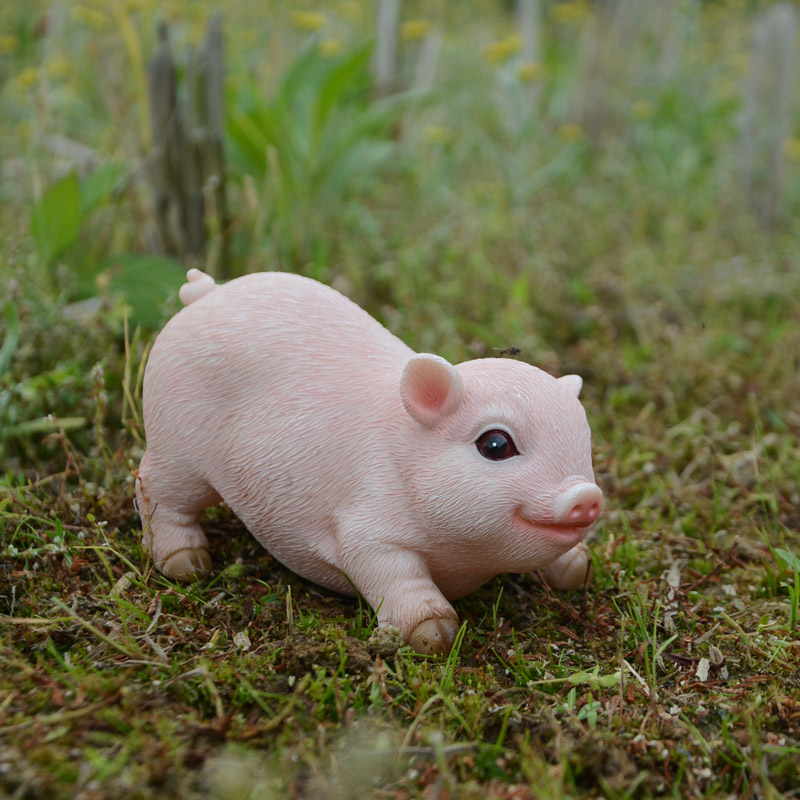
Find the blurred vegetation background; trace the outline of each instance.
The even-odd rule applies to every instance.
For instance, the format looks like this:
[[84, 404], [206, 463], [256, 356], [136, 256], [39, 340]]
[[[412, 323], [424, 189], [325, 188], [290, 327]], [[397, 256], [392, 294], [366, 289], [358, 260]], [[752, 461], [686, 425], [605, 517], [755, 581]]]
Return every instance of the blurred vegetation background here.
[[[800, 124], [797, 3], [758, 0], [529, 0], [248, 2], [193, 0], [31, 0], [0, 3], [0, 609], [18, 617], [68, 613], [48, 598], [98, 595], [80, 611], [94, 620], [60, 639], [33, 625], [14, 628], [13, 664], [24, 677], [28, 654], [58, 682], [67, 671], [94, 703], [118, 678], [135, 697], [150, 697], [150, 662], [135, 673], [103, 671], [72, 647], [116, 620], [131, 634], [122, 652], [169, 658], [162, 702], [176, 721], [161, 762], [177, 775], [201, 762], [187, 717], [220, 727], [247, 742], [259, 710], [274, 715], [265, 728], [316, 774], [313, 736], [331, 745], [346, 708], [392, 717], [376, 685], [416, 710], [404, 748], [426, 713], [452, 741], [468, 741], [457, 765], [434, 741], [429, 771], [407, 778], [410, 795], [420, 796], [437, 776], [478, 786], [470, 796], [486, 797], [491, 782], [544, 781], [553, 796], [627, 796], [668, 792], [694, 797], [751, 791], [760, 798], [797, 788], [798, 776], [797, 638], [800, 499]], [[224, 279], [263, 269], [298, 271], [342, 290], [418, 351], [438, 352], [455, 362], [519, 346], [522, 358], [556, 374], [579, 372], [594, 439], [596, 473], [609, 500], [594, 537], [595, 582], [580, 616], [550, 594], [527, 595], [514, 583], [494, 584], [458, 608], [472, 623], [460, 656], [466, 670], [406, 662], [367, 689], [335, 666], [298, 687], [260, 683], [286, 672], [292, 636], [342, 637], [353, 607], [331, 622], [329, 603], [274, 566], [247, 536], [218, 536], [217, 569], [239, 556], [238, 573], [220, 570], [208, 586], [177, 590], [150, 572], [141, 575], [131, 476], [145, 447], [140, 408], [142, 366], [155, 333], [178, 308], [177, 289], [190, 265]], [[120, 759], [91, 733], [70, 728], [38, 754], [62, 788], [110, 779], [156, 787], [149, 735], [131, 739]], [[174, 603], [164, 611], [223, 631], [217, 651], [195, 642], [183, 651], [149, 621], [163, 591]], [[0, 707], [25, 729], [32, 714], [55, 726], [59, 707], [42, 682], [10, 687]], [[735, 696], [722, 679], [676, 698], [710, 645], [725, 653], [737, 686], [761, 688]], [[643, 675], [624, 696], [607, 682], [575, 695], [591, 670], [623, 657]], [[249, 636], [276, 644], [254, 669], [233, 637], [253, 625]], [[501, 707], [492, 698], [533, 685], [547, 685], [532, 699]], [[232, 587], [224, 620], [207, 601], [218, 581]], [[555, 655], [549, 644], [580, 624], [581, 645]], [[64, 738], [98, 747], [78, 771]], [[138, 707], [121, 710], [115, 730], [136, 728]], [[274, 590], [244, 570], [241, 554], [260, 568]], [[82, 664], [80, 677], [60, 660], [63, 651]], [[267, 614], [265, 603], [284, 604], [286, 620]], [[229, 772], [262, 768], [235, 758]], [[124, 576], [131, 600], [113, 600]], [[562, 704], [561, 681], [574, 687]]]
[[[665, 405], [674, 425], [696, 405], [713, 406], [719, 394], [769, 394], [792, 359], [773, 346], [795, 291], [800, 161], [797, 91], [797, 11], [790, 3], [608, 0], [604, 2], [390, 3], [388, 74], [375, 79], [376, 12], [365, 2], [226, 4], [224, 20], [224, 111], [217, 112], [225, 159], [194, 178], [201, 227], [194, 248], [168, 239], [192, 236], [164, 194], [161, 163], [166, 145], [150, 90], [160, 22], [166, 22], [187, 149], [206, 133], [198, 81], [213, 5], [205, 2], [98, 1], [7, 4], [0, 11], [0, 141], [3, 153], [0, 216], [4, 240], [0, 278], [6, 302], [0, 416], [5, 457], [35, 453], [46, 413], [87, 420], [91, 365], [104, 361], [118, 387], [112, 352], [121, 348], [124, 307], [131, 323], [153, 331], [176, 309], [175, 292], [186, 266], [198, 265], [225, 279], [263, 268], [302, 272], [341, 288], [415, 347], [459, 359], [513, 344], [546, 369], [581, 369], [599, 395], [639, 395], [640, 403]], [[786, 424], [785, 415], [765, 399], [765, 424]], [[225, 208], [214, 208], [219, 181], [224, 181]]]

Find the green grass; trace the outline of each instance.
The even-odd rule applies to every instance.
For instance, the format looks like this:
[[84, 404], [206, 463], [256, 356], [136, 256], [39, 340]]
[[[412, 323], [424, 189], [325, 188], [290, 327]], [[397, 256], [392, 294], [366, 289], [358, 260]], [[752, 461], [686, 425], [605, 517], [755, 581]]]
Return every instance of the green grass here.
[[[769, 4], [679, 4], [611, 31], [581, 2], [544, 2], [540, 64], [526, 72], [519, 54], [493, 61], [514, 24], [506, 6], [404, 4], [403, 20], [426, 17], [445, 37], [433, 92], [375, 101], [367, 68], [371, 23], [367, 3], [323, 3], [324, 26], [317, 34], [295, 27], [284, 4], [232, 4], [226, 15], [231, 274], [281, 268], [317, 277], [346, 292], [413, 347], [459, 361], [518, 345], [522, 358], [557, 374], [580, 373], [606, 509], [591, 538], [595, 577], [584, 591], [560, 595], [526, 576], [500, 576], [455, 606], [464, 626], [448, 659], [422, 659], [375, 638], [373, 609], [305, 582], [274, 561], [224, 508], [205, 514], [215, 572], [189, 587], [162, 578], [141, 550], [131, 476], [145, 446], [140, 412], [141, 368], [157, 328], [177, 309], [173, 261], [152, 258], [152, 200], [141, 173], [148, 129], [143, 64], [154, 46], [154, 2], [76, 4], [61, 17], [44, 2], [0, 7], [0, 146], [4, 179], [0, 191], [0, 795], [24, 798], [120, 797], [255, 798], [793, 797], [800, 782], [800, 644], [797, 631], [800, 509], [800, 354], [799, 119], [793, 117], [781, 149], [783, 179], [776, 218], [764, 228], [740, 179], [738, 121], [754, 20]], [[210, 3], [167, 3], [176, 53], [201, 36]], [[94, 151], [88, 167], [48, 145], [55, 132]], [[410, 82], [419, 42], [402, 41], [403, 81]], [[616, 36], [613, 55], [592, 63], [592, 43]], [[538, 75], [538, 107], [527, 104], [530, 74]], [[591, 114], [586, 97], [604, 100]]]

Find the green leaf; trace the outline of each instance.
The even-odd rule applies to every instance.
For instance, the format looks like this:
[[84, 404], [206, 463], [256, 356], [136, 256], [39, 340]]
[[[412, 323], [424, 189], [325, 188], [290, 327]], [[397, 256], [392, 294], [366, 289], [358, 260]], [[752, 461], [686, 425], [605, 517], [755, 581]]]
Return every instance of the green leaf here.
[[70, 174], [50, 186], [33, 210], [31, 222], [31, 229], [40, 260], [49, 267], [57, 258], [74, 245], [77, 240], [81, 223], [81, 201], [78, 180], [74, 172]]
[[567, 678], [568, 682], [574, 686], [586, 683], [590, 684], [594, 689], [598, 686], [605, 687], [613, 686], [619, 683], [620, 679], [620, 672], [603, 675], [599, 674], [599, 667], [595, 666], [591, 672], [585, 671], [580, 671], [573, 674]]
[[4, 306], [4, 315], [6, 331], [2, 346], [0, 349], [0, 377], [5, 372], [16, 350], [19, 340], [19, 316], [15, 305], [13, 301], [7, 300]]
[[799, 558], [791, 552], [782, 548], [777, 548], [775, 551], [787, 565], [790, 568], [800, 572], [800, 558]]
[[569, 683], [573, 685], [578, 685], [584, 683], [596, 681], [598, 674], [598, 670], [596, 667], [592, 672], [580, 671], [568, 676]]
[[605, 675], [600, 676], [598, 680], [599, 685], [603, 687], [609, 687], [613, 686], [618, 685], [621, 679], [621, 674], [618, 670], [617, 672]]
[[226, 122], [228, 137], [234, 148], [233, 156], [243, 163], [246, 172], [259, 175], [266, 170], [267, 162], [267, 148], [272, 142], [255, 120], [253, 111], [247, 111], [235, 104], [229, 110]]
[[331, 70], [321, 85], [315, 106], [314, 123], [315, 133], [318, 137], [322, 132], [334, 108], [343, 101], [343, 95], [359, 83], [364, 82], [359, 80], [360, 76], [366, 74], [366, 68], [372, 48], [371, 45], [359, 48], [352, 54], [344, 58]]
[[144, 254], [123, 254], [112, 259], [98, 277], [102, 283], [102, 277], [107, 277], [109, 287], [112, 292], [121, 294], [132, 310], [134, 324], [140, 324], [153, 329], [161, 325], [163, 314], [161, 308], [164, 301], [170, 293], [176, 292], [185, 281], [185, 268], [177, 261], [159, 256]]
[[304, 50], [290, 66], [282, 77], [276, 101], [285, 108], [304, 106], [309, 110], [312, 96], [328, 69], [326, 63], [319, 55], [316, 45], [312, 44]]
[[121, 164], [110, 162], [101, 166], [81, 180], [79, 188], [80, 200], [80, 214], [82, 219], [102, 203], [111, 192], [122, 174], [123, 168]]

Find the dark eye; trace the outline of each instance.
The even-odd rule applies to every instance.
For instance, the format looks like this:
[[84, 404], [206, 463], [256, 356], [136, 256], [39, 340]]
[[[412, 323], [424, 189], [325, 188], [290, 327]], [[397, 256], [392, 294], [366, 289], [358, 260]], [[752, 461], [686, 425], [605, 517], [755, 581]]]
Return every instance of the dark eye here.
[[476, 442], [476, 446], [480, 454], [484, 457], [490, 460], [503, 460], [519, 454], [517, 449], [510, 435], [502, 430], [491, 430], [482, 434]]

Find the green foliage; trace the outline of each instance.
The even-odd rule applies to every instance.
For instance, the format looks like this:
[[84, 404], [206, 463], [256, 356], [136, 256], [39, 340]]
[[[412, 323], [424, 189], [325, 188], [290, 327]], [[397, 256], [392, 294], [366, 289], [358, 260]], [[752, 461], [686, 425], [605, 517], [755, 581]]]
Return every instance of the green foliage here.
[[276, 232], [293, 246], [302, 248], [305, 240], [319, 235], [330, 218], [360, 178], [374, 178], [377, 172], [397, 150], [390, 138], [391, 131], [409, 105], [407, 97], [395, 96], [379, 101], [370, 100], [371, 85], [368, 69], [371, 46], [363, 45], [336, 58], [323, 57], [316, 42], [312, 42], [294, 61], [283, 75], [272, 98], [265, 100], [261, 89], [249, 81], [230, 98], [227, 123], [233, 163], [239, 171], [255, 177], [263, 188]]
[[164, 318], [162, 303], [169, 293], [175, 294], [185, 280], [185, 270], [179, 263], [172, 259], [159, 256], [126, 253], [110, 259], [99, 267], [95, 280], [105, 283], [113, 294], [120, 294], [132, 310], [132, 320], [134, 325], [141, 324], [154, 330]]
[[777, 548], [775, 552], [786, 564], [793, 571], [793, 582], [790, 584], [785, 584], [788, 590], [790, 598], [790, 630], [794, 633], [797, 627], [798, 619], [798, 610], [800, 606], [800, 559], [791, 552], [782, 548]]
[[313, 43], [294, 62], [283, 76], [272, 101], [265, 100], [255, 86], [248, 84], [232, 100], [229, 111], [229, 131], [234, 150], [234, 162], [251, 174], [261, 177], [268, 172], [270, 150], [276, 153], [278, 177], [276, 187], [287, 194], [295, 194], [306, 200], [331, 200], [341, 196], [348, 182], [360, 171], [368, 171], [388, 156], [385, 137], [391, 123], [397, 120], [401, 108], [395, 99], [384, 104], [369, 102], [368, 62], [371, 48], [364, 46], [335, 59], [321, 57], [317, 44]]
[[5, 323], [5, 332], [2, 346], [0, 346], [0, 377], [5, 372], [16, 350], [19, 340], [19, 316], [15, 305], [12, 300], [7, 300], [3, 308], [3, 315]]
[[43, 266], [52, 268], [54, 262], [78, 244], [80, 234], [93, 211], [107, 199], [122, 173], [122, 166], [110, 161], [79, 180], [74, 171], [50, 185], [33, 209], [31, 219], [31, 230], [39, 259]]
[[78, 247], [82, 233], [88, 236], [88, 226], [93, 212], [109, 201], [124, 171], [120, 163], [108, 162], [79, 179], [73, 171], [49, 187], [32, 211], [31, 229], [39, 260], [52, 274], [57, 260], [68, 256], [73, 266], [67, 285], [63, 288], [68, 297], [89, 297], [98, 293], [100, 289], [122, 297], [132, 311], [132, 322], [155, 329], [163, 319], [162, 303], [169, 293], [175, 293], [184, 281], [185, 269], [177, 262], [168, 258], [146, 254], [122, 253], [98, 262]]
[[77, 176], [73, 172], [51, 185], [33, 210], [31, 221], [31, 229], [40, 260], [45, 266], [50, 267], [54, 261], [77, 242], [82, 222], [81, 196]]

